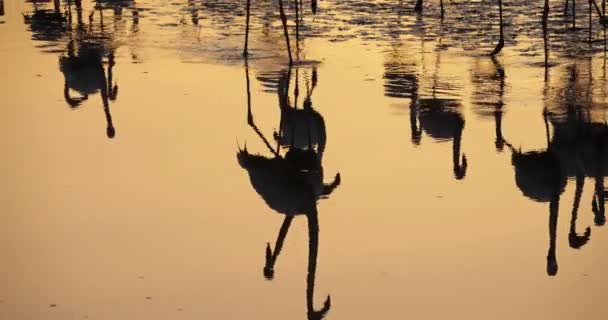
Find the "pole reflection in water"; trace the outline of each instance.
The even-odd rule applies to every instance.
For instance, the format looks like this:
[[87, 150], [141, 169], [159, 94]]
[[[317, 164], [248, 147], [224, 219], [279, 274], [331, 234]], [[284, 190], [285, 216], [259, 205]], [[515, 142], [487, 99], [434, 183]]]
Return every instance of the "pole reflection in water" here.
[[[255, 124], [251, 103], [249, 68], [246, 63], [245, 67], [247, 86], [247, 122], [267, 147], [271, 155], [267, 156], [249, 153], [246, 146], [236, 154], [241, 167], [247, 171], [252, 185], [268, 206], [276, 212], [285, 216], [273, 250], [268, 243], [266, 250], [266, 260], [263, 270], [264, 276], [268, 279], [273, 279], [277, 260], [293, 219], [297, 215], [306, 215], [309, 236], [308, 271], [306, 285], [306, 302], [308, 319], [322, 319], [332, 306], [329, 294], [320, 310], [315, 309], [313, 303], [319, 239], [319, 227], [317, 207], [317, 201], [322, 198], [327, 198], [341, 183], [340, 173], [336, 175], [331, 183], [324, 183], [322, 159], [326, 143], [326, 131], [324, 119], [319, 112], [314, 109], [312, 95], [318, 82], [316, 67], [312, 67], [310, 79], [306, 81], [305, 95], [301, 108], [297, 104], [299, 93], [299, 78], [300, 68], [295, 69], [295, 78], [294, 103], [292, 104], [289, 97], [290, 84], [293, 71], [291, 67], [287, 70], [276, 73], [278, 79], [262, 78], [268, 83], [275, 83], [279, 102], [280, 120], [279, 130], [273, 134], [277, 144], [274, 148], [271, 143], [263, 134]], [[286, 150], [285, 155], [280, 154], [282, 149]]]

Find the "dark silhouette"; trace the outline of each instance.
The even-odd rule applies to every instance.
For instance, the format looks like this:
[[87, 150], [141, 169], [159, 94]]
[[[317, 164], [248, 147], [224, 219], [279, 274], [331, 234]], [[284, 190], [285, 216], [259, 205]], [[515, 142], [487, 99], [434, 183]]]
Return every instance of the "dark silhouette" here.
[[491, 55], [495, 55], [499, 53], [500, 53], [504, 46], [503, 16], [502, 4], [502, 0], [498, 0], [499, 8], [499, 32], [500, 32], [499, 36], [499, 40], [495, 48], [492, 52]]
[[[506, 82], [505, 71], [500, 62], [493, 56], [485, 59], [481, 58], [476, 60], [474, 65], [471, 69], [471, 80], [474, 89], [472, 97], [472, 103], [475, 108], [475, 112], [482, 117], [493, 117], [495, 124], [495, 147], [497, 152], [502, 152], [504, 147], [504, 140], [502, 130], [502, 117], [504, 113], [504, 98]], [[491, 64], [487, 64], [488, 60]]]
[[0, 16], [4, 16], [5, 14], [4, 4], [4, 0], [0, 0]]
[[[452, 160], [454, 177], [459, 180], [465, 177], [468, 164], [466, 156], [461, 151], [462, 134], [465, 126], [465, 121], [460, 111], [462, 105], [458, 99], [440, 97], [438, 90], [442, 88], [452, 92], [450, 84], [440, 81], [439, 77], [441, 50], [436, 50], [435, 72], [432, 78], [432, 86], [430, 94], [421, 94], [421, 78], [425, 77], [424, 72], [417, 72], [419, 62], [414, 60], [411, 53], [401, 51], [401, 46], [397, 37], [391, 44], [392, 48], [384, 64], [384, 90], [385, 96], [396, 98], [409, 98], [411, 139], [413, 144], [420, 145], [423, 131], [438, 142], [452, 140]], [[438, 42], [438, 47], [441, 47], [441, 36]], [[421, 46], [425, 43], [424, 39], [420, 39]]]
[[[117, 84], [112, 85], [113, 67], [115, 63], [112, 51], [108, 55], [107, 77], [103, 64], [104, 48], [97, 45], [84, 42], [77, 44], [70, 42], [67, 55], [61, 56], [59, 60], [60, 69], [63, 74], [65, 79], [64, 86], [64, 97], [67, 104], [72, 108], [77, 108], [83, 101], [87, 100], [89, 95], [100, 92], [104, 111], [107, 123], [106, 133], [109, 138], [115, 137], [115, 130], [111, 116], [109, 102], [115, 100], [118, 92], [118, 88]], [[70, 89], [79, 93], [81, 97], [75, 98], [70, 95]]]
[[592, 207], [596, 225], [603, 225], [605, 221], [605, 194], [603, 179], [608, 174], [605, 164], [608, 159], [607, 149], [608, 139], [608, 126], [605, 121], [593, 118], [592, 111], [596, 106], [601, 109], [602, 105], [596, 105], [592, 96], [592, 71], [591, 60], [589, 57], [587, 66], [581, 63], [574, 63], [567, 67], [566, 72], [565, 87], [558, 93], [557, 104], [550, 105], [550, 116], [554, 129], [555, 140], [562, 146], [562, 158], [568, 159], [568, 175], [577, 177], [577, 184], [583, 185], [584, 176], [593, 178], [595, 182], [595, 192]]
[[[603, 131], [592, 133], [595, 137], [586, 134], [565, 139], [563, 129], [558, 126], [554, 127], [553, 139], [545, 151], [536, 151], [524, 153], [514, 149], [508, 144], [513, 150], [512, 162], [515, 168], [516, 184], [525, 196], [536, 201], [550, 203], [549, 230], [550, 239], [549, 252], [547, 258], [547, 271], [549, 275], [555, 275], [558, 269], [555, 251], [556, 229], [558, 214], [559, 198], [565, 187], [569, 173], [575, 170], [576, 180], [576, 187], [568, 238], [571, 248], [579, 249], [589, 241], [591, 233], [590, 227], [586, 228], [583, 234], [577, 234], [576, 222], [585, 179], [585, 172], [591, 170], [595, 173], [596, 188], [592, 206], [597, 226], [605, 223], [605, 212], [604, 208], [605, 192], [603, 181], [605, 174], [603, 164], [606, 160], [606, 156], [602, 146], [591, 146], [598, 143], [605, 144], [607, 140], [608, 127], [599, 128], [595, 125], [590, 125], [597, 128], [584, 128], [583, 132], [589, 129]], [[592, 157], [603, 157], [594, 161], [585, 156], [589, 153], [593, 154]]]
[[[437, 96], [437, 88], [442, 87], [449, 87], [449, 85], [439, 85], [439, 71], [441, 64], [440, 60], [441, 56], [441, 50], [438, 50], [436, 56], [435, 71], [433, 78], [431, 94], [431, 98], [420, 98], [417, 93], [413, 96], [410, 109], [412, 131], [415, 145], [419, 143], [422, 131], [426, 132], [429, 136], [439, 142], [452, 140], [452, 160], [454, 177], [459, 180], [465, 177], [468, 165], [466, 155], [461, 154], [461, 147], [462, 135], [465, 125], [465, 121], [460, 111], [462, 106], [459, 100], [447, 98], [441, 98]], [[418, 120], [419, 128], [416, 123], [416, 116]], [[441, 37], [438, 44], [441, 47]]]
[[547, 257], [547, 274], [551, 276], [557, 275], [558, 267], [556, 255], [556, 233], [559, 205], [560, 196], [566, 183], [566, 178], [562, 175], [559, 161], [555, 155], [549, 150], [539, 152], [535, 151], [524, 153], [519, 151], [513, 150], [512, 163], [515, 169], [515, 179], [518, 187], [526, 197], [541, 202], [549, 202], [549, 247]]
[[[113, 34], [102, 30], [93, 30], [91, 14], [88, 26], [83, 22], [83, 13], [81, 0], [75, 0], [67, 2], [67, 10], [62, 13], [59, 6], [59, 1], [54, 1], [54, 8], [51, 10], [39, 8], [35, 1], [32, 14], [24, 16], [25, 23], [29, 25], [33, 39], [47, 41], [55, 45], [59, 45], [66, 50], [59, 58], [59, 68], [64, 77], [63, 98], [71, 109], [79, 108], [92, 94], [100, 93], [107, 125], [105, 134], [110, 138], [115, 137], [115, 129], [110, 111], [110, 102], [116, 100], [118, 92], [118, 86], [113, 79], [113, 69], [115, 64]], [[106, 5], [117, 8], [134, 1], [112, 1]], [[98, 6], [109, 1], [96, 1]], [[75, 25], [74, 20], [73, 7], [76, 12]], [[115, 9], [115, 14], [120, 14], [120, 10]], [[64, 48], [63, 43], [67, 43]]]
[[549, 202], [549, 247], [547, 257], [547, 273], [550, 277], [556, 275], [558, 271], [558, 265], [556, 255], [556, 232], [560, 197], [567, 182], [565, 174], [559, 158], [556, 153], [555, 146], [548, 140], [548, 148], [543, 151], [522, 152], [513, 148], [511, 144], [505, 143], [512, 149], [512, 162], [515, 172], [515, 181], [517, 186], [525, 196], [535, 201], [542, 202]]
[[[111, 44], [112, 36], [103, 33], [101, 37], [90, 32], [91, 24], [87, 27], [82, 20], [82, 9], [80, 1], [75, 1], [77, 20], [76, 29], [70, 33], [70, 39], [68, 43], [66, 53], [59, 57], [59, 64], [60, 70], [64, 76], [64, 88], [63, 93], [66, 103], [72, 108], [77, 108], [93, 94], [100, 93], [107, 125], [106, 134], [108, 138], [115, 138], [115, 131], [110, 110], [110, 102], [116, 100], [118, 92], [118, 86], [113, 80], [113, 68], [115, 64], [114, 49]], [[71, 6], [68, 12], [71, 21], [72, 14]], [[74, 97], [71, 91], [77, 92], [79, 97]], [[106, 57], [108, 62], [103, 62]], [[106, 63], [108, 68], [103, 68]]]
[[[421, 13], [423, 9], [423, 0], [417, 0], [415, 5], [414, 10], [416, 12]], [[445, 13], [443, 1], [444, 0], [440, 0], [440, 16], [443, 20]]]
[[461, 106], [460, 101], [453, 99], [425, 98], [418, 100], [411, 112], [414, 112], [414, 116], [417, 116], [419, 128], [414, 119], [412, 131], [415, 135], [416, 139], [421, 136], [421, 132], [423, 131], [436, 140], [441, 141], [452, 140], [452, 157], [454, 177], [459, 180], [465, 177], [468, 164], [466, 156], [460, 152], [461, 146], [462, 134], [465, 125], [465, 121], [459, 110]]
[[[309, 247], [306, 300], [308, 319], [322, 319], [332, 306], [329, 294], [320, 310], [315, 310], [313, 305], [319, 234], [317, 202], [320, 198], [328, 197], [341, 182], [340, 173], [336, 174], [334, 180], [328, 184], [323, 183], [322, 157], [326, 142], [325, 126], [322, 116], [312, 108], [311, 95], [317, 83], [316, 70], [313, 70], [312, 85], [307, 90], [302, 109], [297, 109], [297, 104], [291, 105], [289, 98], [289, 86], [291, 75], [291, 68], [286, 72], [280, 72], [280, 78], [276, 80], [281, 114], [281, 123], [278, 131], [274, 135], [279, 145], [275, 149], [255, 124], [251, 107], [251, 100], [248, 67], [246, 63], [247, 99], [247, 121], [273, 155], [269, 157], [249, 153], [246, 147], [237, 153], [237, 158], [241, 167], [247, 171], [252, 185], [269, 207], [278, 213], [286, 215], [277, 238], [274, 251], [267, 244], [264, 276], [268, 279], [273, 279], [276, 262], [293, 219], [297, 215], [305, 215], [308, 221]], [[288, 149], [284, 156], [280, 154], [281, 146]]]
[[[547, 147], [544, 151], [522, 152], [505, 142], [513, 152], [512, 161], [515, 171], [516, 184], [525, 196], [536, 201], [550, 203], [549, 226], [550, 243], [547, 258], [547, 271], [549, 275], [555, 275], [558, 269], [555, 248], [557, 219], [560, 196], [566, 186], [568, 177], [575, 177], [576, 185], [568, 236], [568, 241], [571, 248], [578, 249], [584, 246], [590, 240], [591, 228], [587, 226], [582, 234], [578, 234], [576, 224], [586, 176], [595, 180], [592, 208], [595, 224], [599, 226], [605, 224], [606, 189], [604, 185], [604, 177], [608, 176], [608, 171], [605, 164], [608, 160], [608, 124], [593, 117], [591, 111], [594, 106], [591, 93], [591, 64], [587, 65], [588, 70], [580, 70], [578, 62], [567, 67], [564, 87], [557, 89], [555, 100], [548, 97], [548, 89], [544, 89], [546, 105], [543, 115], [545, 122], [547, 141]], [[553, 128], [553, 133], [549, 131], [550, 123]], [[586, 72], [589, 77], [582, 77]]]

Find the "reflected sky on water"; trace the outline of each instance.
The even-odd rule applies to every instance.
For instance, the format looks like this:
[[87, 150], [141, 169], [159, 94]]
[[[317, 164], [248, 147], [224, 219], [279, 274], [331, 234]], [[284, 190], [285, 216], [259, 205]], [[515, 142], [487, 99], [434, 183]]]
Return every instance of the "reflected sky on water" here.
[[606, 319], [602, 303], [608, 296], [608, 231], [605, 226], [608, 165], [608, 89], [602, 25], [592, 10], [592, 44], [589, 40], [588, 2], [577, 2], [574, 29], [572, 14], [563, 15], [564, 3], [552, 1], [546, 35], [540, 22], [543, 3], [504, 2], [505, 49], [495, 57], [488, 56], [498, 40], [498, 7], [493, 1], [446, 1], [446, 16], [441, 20], [438, 1], [425, 1], [422, 14], [414, 13], [414, 1], [320, 1], [315, 15], [308, 0], [298, 7], [298, 38], [295, 34], [295, 1], [285, 3], [295, 63], [289, 67], [277, 1], [252, 2], [248, 60], [242, 58], [245, 25], [244, 2], [231, 0], [137, 1], [0, 1], [0, 57], [4, 71], [0, 83], [3, 158], [2, 209], [0, 216], [0, 319], [238, 319], [366, 319], [370, 318], [475, 319]]

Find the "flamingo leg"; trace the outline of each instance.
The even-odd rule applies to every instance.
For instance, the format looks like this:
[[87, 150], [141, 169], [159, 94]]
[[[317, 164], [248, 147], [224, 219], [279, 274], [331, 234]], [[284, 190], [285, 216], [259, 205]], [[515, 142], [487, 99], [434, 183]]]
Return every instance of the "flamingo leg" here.
[[289, 58], [289, 64], [290, 66], [294, 63], [293, 62], [290, 43], [289, 38], [287, 24], [287, 19], [284, 10], [283, 4], [283, 0], [279, 0], [279, 4], [280, 16], [282, 22], [285, 40], [286, 40], [286, 44]]
[[491, 55], [495, 55], [499, 53], [501, 53], [500, 52], [504, 46], [504, 36], [503, 25], [502, 0], [498, 0], [499, 4], [499, 18], [500, 32], [499, 41], [497, 45], [491, 54]]
[[250, 16], [250, 1], [252, 0], [247, 0], [246, 3], [246, 24], [245, 39], [243, 55], [245, 57], [249, 56], [248, 55], [248, 38], [249, 34]]
[[415, 5], [414, 11], [419, 12], [419, 13], [422, 12], [423, 4], [423, 0], [417, 0], [416, 4]]
[[294, 216], [286, 215], [282, 224], [280, 228], [279, 233], [275, 242], [274, 251], [270, 248], [270, 244], [267, 244], [266, 251], [266, 260], [264, 268], [264, 274], [267, 279], [272, 279], [274, 275], [274, 267], [277, 259], [280, 254], [286, 237], [288, 233], [290, 226]]
[[259, 129], [255, 123], [253, 117], [251, 106], [250, 80], [249, 74], [249, 70], [247, 60], [245, 60], [246, 81], [247, 95], [247, 120], [248, 124], [256, 133], [262, 140], [267, 147], [275, 156], [279, 157], [279, 152], [272, 147], [269, 142]]

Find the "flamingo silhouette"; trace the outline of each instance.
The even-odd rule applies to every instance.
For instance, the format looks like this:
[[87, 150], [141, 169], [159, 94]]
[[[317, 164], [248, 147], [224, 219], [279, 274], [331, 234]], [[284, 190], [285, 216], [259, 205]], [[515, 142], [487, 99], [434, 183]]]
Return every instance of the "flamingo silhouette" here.
[[[579, 76], [576, 63], [566, 68], [567, 75], [564, 87], [559, 92], [556, 105], [552, 105], [552, 100], [545, 97], [547, 104], [543, 113], [548, 147], [543, 151], [522, 152], [515, 149], [510, 143], [505, 142], [513, 152], [512, 163], [515, 169], [516, 184], [525, 196], [538, 202], [549, 202], [549, 229], [550, 241], [547, 259], [547, 273], [554, 276], [558, 270], [555, 247], [559, 200], [561, 194], [566, 186], [568, 177], [574, 176], [576, 183], [568, 236], [570, 248], [579, 249], [590, 240], [591, 228], [587, 226], [583, 233], [578, 234], [576, 223], [586, 176], [595, 180], [592, 208], [595, 224], [599, 226], [605, 224], [605, 204], [607, 191], [604, 185], [604, 178], [608, 173], [605, 164], [608, 160], [608, 124], [591, 119], [588, 111], [595, 105], [591, 98], [591, 90], [585, 89], [592, 86], [586, 78]], [[554, 129], [551, 135], [549, 128], [549, 122]]]
[[[246, 63], [247, 99], [247, 115], [248, 123], [272, 153], [270, 157], [249, 153], [246, 147], [238, 151], [237, 158], [241, 167], [247, 171], [253, 187], [271, 209], [285, 216], [276, 241], [274, 252], [267, 243], [265, 256], [264, 275], [267, 279], [273, 279], [276, 263], [293, 218], [298, 215], [305, 215], [308, 222], [309, 243], [308, 266], [306, 295], [307, 315], [310, 320], [322, 319], [328, 312], [331, 306], [331, 299], [328, 295], [321, 309], [317, 310], [313, 305], [319, 234], [317, 202], [320, 198], [328, 197], [341, 182], [341, 178], [339, 172], [330, 184], [323, 183], [322, 156], [326, 141], [325, 126], [320, 114], [313, 109], [310, 96], [317, 83], [314, 79], [312, 87], [307, 92], [307, 97], [304, 102], [304, 109], [299, 110], [290, 104], [288, 96], [291, 67], [287, 72], [281, 73], [277, 88], [281, 113], [281, 122], [279, 131], [274, 134], [279, 145], [275, 150], [270, 143], [255, 124], [251, 108], [251, 100], [248, 67]], [[288, 149], [284, 156], [280, 154], [281, 146]]]
[[465, 121], [459, 110], [461, 106], [459, 100], [449, 99], [425, 98], [427, 99], [419, 99], [416, 105], [415, 110], [418, 119], [419, 127], [414, 124], [412, 131], [418, 136], [423, 131], [436, 140], [441, 141], [452, 140], [452, 155], [453, 169], [455, 178], [459, 180], [465, 177], [468, 165], [466, 155], [460, 155], [462, 134], [465, 125]]
[[[432, 78], [432, 88], [430, 97], [421, 97], [420, 91], [421, 83], [420, 79], [424, 74], [417, 71], [417, 67], [421, 62], [412, 61], [411, 54], [400, 54], [399, 49], [399, 43], [396, 41], [391, 44], [393, 48], [384, 64], [384, 94], [389, 97], [409, 99], [411, 139], [413, 144], [420, 145], [423, 131], [437, 141], [442, 142], [452, 140], [452, 158], [454, 177], [459, 180], [465, 177], [468, 164], [466, 155], [461, 154], [461, 144], [465, 121], [460, 111], [462, 105], [458, 99], [440, 97], [437, 93], [438, 87], [445, 87], [450, 89], [450, 85], [439, 81], [439, 75], [441, 50], [437, 50], [435, 66], [435, 73]], [[424, 39], [420, 39], [420, 44], [424, 46]], [[439, 48], [441, 45], [441, 37], [438, 43]]]
[[558, 271], [558, 265], [556, 255], [556, 234], [560, 196], [566, 184], [566, 177], [562, 174], [559, 160], [553, 152], [553, 150], [523, 152], [513, 149], [512, 162], [515, 172], [515, 181], [517, 186], [526, 197], [539, 202], [549, 202], [549, 248], [547, 256], [547, 273], [550, 277], [556, 275]]
[[504, 36], [503, 17], [502, 0], [498, 0], [499, 10], [499, 40], [495, 48], [491, 53], [491, 55], [495, 55], [499, 53], [500, 53], [504, 46]]
[[[410, 121], [412, 133], [414, 143], [419, 143], [423, 131], [435, 140], [440, 142], [452, 140], [452, 153], [453, 173], [455, 178], [460, 180], [465, 177], [468, 165], [466, 155], [461, 153], [462, 134], [465, 126], [465, 121], [460, 111], [462, 105], [458, 99], [444, 98], [437, 97], [437, 88], [440, 86], [438, 76], [441, 63], [440, 64], [441, 49], [437, 52], [431, 97], [419, 97], [418, 91], [412, 95], [410, 110]], [[441, 37], [438, 44], [441, 47]], [[415, 88], [419, 91], [419, 86]]]
[[[115, 64], [114, 50], [110, 48], [106, 37], [100, 38], [89, 34], [82, 20], [82, 9], [78, 0], [76, 7], [78, 20], [76, 33], [72, 34], [67, 46], [67, 53], [59, 57], [59, 64], [60, 70], [64, 76], [64, 99], [71, 108], [77, 108], [93, 94], [100, 93], [107, 125], [105, 134], [110, 138], [115, 137], [115, 131], [110, 110], [110, 101], [115, 101], [118, 93], [118, 85], [113, 82], [113, 68]], [[80, 97], [72, 97], [71, 91], [77, 92]], [[107, 71], [104, 67], [104, 59], [107, 55]]]
[[567, 177], [573, 172], [576, 178], [575, 196], [573, 202], [568, 239], [570, 247], [578, 250], [590, 240], [591, 228], [587, 226], [582, 234], [577, 233], [576, 223], [583, 190], [585, 177], [590, 176], [595, 179], [594, 196], [592, 202], [592, 208], [596, 225], [603, 225], [605, 221], [605, 213], [604, 204], [606, 200], [606, 191], [603, 182], [606, 172], [604, 164], [608, 158], [605, 145], [608, 140], [608, 127], [604, 124], [578, 123], [581, 134], [575, 137], [559, 130], [569, 130], [573, 128], [565, 128], [565, 123], [554, 127], [553, 141], [549, 141], [548, 148], [543, 151], [534, 151], [522, 153], [507, 142], [513, 153], [512, 158], [512, 163], [515, 169], [515, 179], [518, 187], [526, 197], [539, 202], [549, 202], [549, 229], [550, 241], [547, 259], [547, 273], [551, 276], [555, 275], [558, 269], [555, 248], [559, 201], [561, 195], [567, 183]]
[[512, 153], [511, 161], [515, 172], [515, 183], [524, 196], [538, 202], [549, 202], [549, 247], [547, 257], [547, 265], [546, 269], [549, 276], [555, 276], [558, 271], [558, 267], [556, 251], [557, 224], [559, 212], [559, 201], [567, 182], [567, 175], [556, 149], [560, 147], [550, 141], [547, 112], [543, 112], [544, 119], [546, 124], [547, 148], [541, 151], [522, 152], [522, 151], [514, 148], [510, 143], [505, 141], [505, 144], [511, 149]]
[[[108, 58], [107, 77], [103, 65], [103, 55], [104, 49], [97, 46], [85, 43], [81, 43], [76, 51], [74, 42], [70, 42], [68, 54], [60, 57], [59, 61], [60, 69], [64, 76], [64, 97], [67, 104], [72, 108], [76, 108], [80, 106], [83, 101], [87, 100], [89, 95], [100, 92], [104, 111], [107, 123], [106, 133], [109, 138], [115, 137], [115, 129], [113, 125], [110, 109], [109, 102], [116, 99], [118, 91], [118, 84], [112, 84], [113, 65], [115, 64], [113, 52], [109, 54]], [[71, 97], [70, 90], [78, 92], [81, 96], [77, 98]]]

